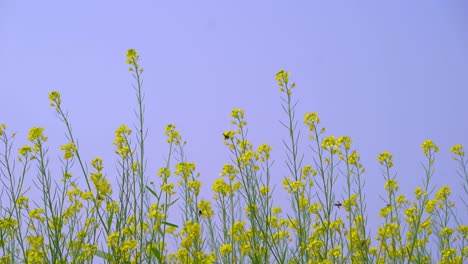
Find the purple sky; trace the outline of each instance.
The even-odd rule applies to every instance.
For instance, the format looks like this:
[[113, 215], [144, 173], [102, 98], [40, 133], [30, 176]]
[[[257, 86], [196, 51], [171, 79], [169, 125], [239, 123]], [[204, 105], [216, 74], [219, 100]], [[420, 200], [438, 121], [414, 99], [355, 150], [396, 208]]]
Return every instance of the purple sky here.
[[51, 157], [56, 160], [58, 147], [65, 143], [64, 128], [48, 104], [47, 93], [52, 90], [60, 91], [82, 151], [88, 163], [95, 156], [103, 156], [108, 176], [114, 177], [115, 157], [113, 153], [114, 130], [122, 123], [133, 123], [133, 109], [136, 105], [131, 77], [125, 62], [125, 51], [130, 48], [138, 50], [142, 58], [146, 99], [150, 175], [154, 176], [163, 163], [167, 150], [164, 140], [164, 125], [174, 122], [188, 143], [187, 150], [188, 158], [196, 162], [205, 184], [210, 186], [221, 170], [222, 164], [229, 162], [229, 152], [222, 143], [222, 131], [231, 128], [229, 113], [235, 106], [246, 110], [250, 138], [255, 145], [266, 142], [273, 146], [275, 162], [274, 175], [278, 184], [287, 171], [283, 165], [284, 149], [281, 140], [288, 135], [277, 120], [283, 119], [280, 96], [274, 77], [281, 67], [292, 72], [291, 77], [297, 83], [296, 98], [301, 100], [296, 111], [301, 122], [305, 112], [317, 111], [330, 135], [351, 135], [367, 170], [365, 177], [370, 216], [376, 217], [378, 207], [384, 206], [378, 199], [384, 184], [376, 158], [383, 150], [393, 153], [402, 191], [409, 194], [420, 183], [424, 173], [420, 163], [425, 160], [419, 145], [426, 139], [433, 139], [442, 151], [437, 155], [434, 185], [451, 184], [455, 195], [460, 191], [455, 162], [450, 159], [449, 147], [457, 143], [468, 145], [467, 99], [468, 94], [468, 5], [466, 1], [402, 1], [395, 1], [268, 1], [33, 1], [0, 1], [0, 70], [1, 84], [0, 123], [7, 123], [11, 131], [18, 131], [18, 147], [24, 144], [30, 126], [44, 126], [50, 141]]

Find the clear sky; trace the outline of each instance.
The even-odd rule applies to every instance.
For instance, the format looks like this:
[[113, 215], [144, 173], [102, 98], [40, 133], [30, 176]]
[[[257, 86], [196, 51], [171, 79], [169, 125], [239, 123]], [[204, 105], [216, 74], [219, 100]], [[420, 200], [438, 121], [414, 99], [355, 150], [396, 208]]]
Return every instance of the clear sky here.
[[[255, 145], [266, 142], [274, 147], [273, 157], [276, 161], [273, 176], [278, 184], [287, 171], [283, 167], [284, 149], [281, 140], [288, 135], [278, 121], [285, 118], [282, 112], [280, 94], [273, 76], [281, 67], [292, 72], [291, 77], [297, 84], [295, 96], [300, 100], [297, 111], [300, 122], [305, 112], [317, 111], [330, 135], [351, 135], [366, 167], [366, 191], [370, 217], [376, 217], [378, 208], [384, 205], [378, 198], [384, 184], [376, 158], [379, 153], [388, 151], [394, 154], [395, 166], [403, 192], [409, 193], [421, 182], [424, 172], [420, 163], [425, 160], [419, 145], [426, 139], [433, 139], [441, 150], [436, 159], [436, 173], [433, 184], [451, 184], [455, 195], [460, 193], [456, 165], [449, 152], [449, 147], [459, 142], [468, 147], [467, 101], [468, 97], [468, 2], [463, 0], [437, 1], [145, 1], [26, 1], [1, 0], [0, 5], [0, 123], [7, 123], [11, 131], [18, 131], [18, 148], [24, 141], [31, 126], [44, 126], [50, 140], [51, 158], [56, 160], [58, 147], [66, 142], [64, 127], [48, 105], [47, 92], [54, 90], [60, 91], [82, 151], [88, 162], [95, 156], [103, 157], [108, 177], [114, 177], [115, 157], [113, 153], [114, 130], [121, 124], [133, 122], [133, 112], [136, 102], [131, 85], [133, 81], [125, 63], [125, 51], [130, 48], [138, 50], [142, 59], [147, 120], [150, 175], [154, 177], [166, 154], [164, 126], [174, 122], [188, 143], [187, 150], [188, 158], [196, 163], [206, 185], [210, 186], [221, 170], [222, 164], [229, 162], [229, 152], [223, 144], [221, 133], [230, 127], [229, 113], [235, 106], [246, 110], [250, 138]], [[309, 151], [304, 144], [301, 151]]]

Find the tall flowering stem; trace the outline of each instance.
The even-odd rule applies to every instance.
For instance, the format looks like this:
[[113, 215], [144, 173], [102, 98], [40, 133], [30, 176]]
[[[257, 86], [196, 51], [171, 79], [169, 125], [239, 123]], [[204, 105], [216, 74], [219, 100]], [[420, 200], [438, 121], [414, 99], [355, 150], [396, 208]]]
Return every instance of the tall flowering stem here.
[[306, 247], [309, 240], [309, 235], [311, 232], [312, 220], [307, 209], [311, 199], [311, 193], [312, 181], [306, 182], [308, 179], [304, 178], [302, 174], [302, 166], [303, 156], [299, 152], [299, 147], [300, 129], [298, 131], [295, 108], [298, 102], [294, 102], [292, 98], [293, 91], [296, 85], [295, 83], [290, 84], [289, 79], [290, 73], [282, 69], [276, 75], [276, 80], [280, 90], [284, 95], [282, 98], [282, 107], [287, 117], [286, 122], [280, 122], [288, 130], [288, 140], [283, 142], [286, 148], [286, 153], [287, 157], [286, 166], [288, 167], [290, 176], [283, 180], [283, 187], [291, 194], [292, 198], [291, 202], [294, 213], [291, 223], [292, 227], [296, 234], [296, 245], [293, 253], [297, 258], [300, 263], [307, 263], [310, 259], [306, 251]]

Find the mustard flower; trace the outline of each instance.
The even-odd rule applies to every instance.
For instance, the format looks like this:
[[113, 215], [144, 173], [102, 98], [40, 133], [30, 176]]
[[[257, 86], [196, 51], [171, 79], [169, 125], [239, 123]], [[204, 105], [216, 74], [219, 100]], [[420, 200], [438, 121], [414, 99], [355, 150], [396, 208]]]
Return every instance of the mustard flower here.
[[44, 263], [45, 259], [45, 252], [40, 248], [43, 248], [44, 244], [44, 238], [41, 236], [28, 236], [26, 237], [26, 241], [30, 246], [30, 247], [26, 252], [26, 253], [28, 257], [28, 262], [35, 263]]
[[309, 131], [315, 131], [316, 127], [316, 125], [320, 123], [320, 119], [317, 112], [309, 112], [305, 114], [303, 123], [309, 127]]
[[341, 246], [337, 246], [335, 247], [331, 249], [330, 249], [328, 253], [330, 257], [338, 258], [341, 257]]
[[310, 206], [309, 206], [308, 210], [309, 212], [317, 215], [318, 213], [319, 215], [319, 213], [322, 208], [322, 207], [319, 203], [315, 202], [313, 202], [315, 203]]
[[353, 151], [352, 151], [351, 155], [348, 156], [348, 163], [351, 165], [358, 165], [360, 160], [360, 156], [355, 150]]
[[220, 178], [215, 180], [212, 186], [212, 189], [214, 192], [223, 196], [227, 196], [229, 192], [229, 185], [225, 182], [224, 178]]
[[310, 176], [311, 175], [315, 177], [317, 175], [317, 171], [314, 170], [311, 165], [307, 165], [302, 168], [302, 175], [304, 179]]
[[220, 250], [221, 256], [225, 257], [226, 256], [232, 253], [232, 245], [230, 244], [224, 244], [220, 246]]
[[415, 194], [416, 199], [418, 199], [418, 200], [422, 197], [420, 196], [426, 195], [426, 192], [423, 190], [422, 189], [419, 185], [415, 190], [414, 192]]
[[338, 153], [338, 149], [339, 145], [338, 142], [334, 136], [329, 136], [324, 139], [323, 140], [321, 145], [323, 149], [328, 150], [332, 150], [330, 151], [334, 154]]
[[345, 150], [349, 150], [351, 148], [352, 142], [352, 138], [348, 136], [342, 136], [337, 139], [338, 143], [338, 145], [342, 145], [345, 149]]
[[398, 185], [398, 181], [397, 180], [389, 179], [391, 180], [387, 180], [384, 187], [385, 189], [393, 193], [393, 192], [398, 191], [399, 187]]
[[447, 186], [442, 186], [439, 190], [436, 195], [436, 199], [440, 201], [444, 201], [447, 200], [450, 195], [451, 191], [449, 186], [445, 185]]
[[6, 124], [2, 124], [4, 123], [0, 124], [0, 136], [2, 136], [4, 132], [4, 131], [6, 128], [7, 127]]
[[16, 202], [17, 205], [20, 210], [24, 208], [29, 209], [29, 198], [25, 196], [22, 196], [18, 197], [18, 198]]
[[457, 231], [461, 234], [464, 239], [468, 239], [468, 225], [460, 225], [457, 229]]
[[233, 131], [226, 131], [224, 132], [223, 133], [223, 138], [225, 141], [228, 140], [232, 140], [234, 138], [235, 132]]
[[298, 203], [298, 206], [300, 210], [306, 210], [310, 203], [310, 200], [306, 197], [305, 197], [304, 193], [301, 193]]
[[244, 110], [243, 110], [239, 108], [234, 108], [231, 112], [231, 117], [235, 118], [236, 119], [244, 119]]
[[43, 222], [45, 221], [45, 217], [42, 216], [44, 211], [44, 209], [42, 208], [34, 208], [36, 209], [32, 209], [29, 213], [29, 217], [32, 219], [37, 219]]
[[233, 165], [229, 164], [224, 164], [222, 169], [222, 173], [221, 171], [220, 176], [228, 176], [230, 181], [233, 181], [235, 178], [238, 171]]
[[93, 183], [97, 191], [97, 196], [98, 194], [97, 200], [100, 201], [104, 200], [107, 196], [111, 195], [113, 191], [112, 190], [111, 186], [107, 179], [104, 177], [100, 171], [94, 173], [93, 172], [89, 173], [91, 174], [91, 180]]
[[433, 141], [431, 140], [427, 140], [422, 143], [421, 148], [423, 149], [424, 155], [428, 156], [432, 151], [437, 152], [439, 151], [439, 147], [435, 145]]
[[275, 79], [280, 87], [281, 86], [285, 83], [288, 83], [290, 72], [286, 72], [284, 69], [280, 69], [280, 71], [276, 73]]
[[32, 127], [29, 132], [28, 139], [28, 140], [32, 142], [39, 141], [47, 141], [47, 136], [46, 138], [43, 134], [44, 128], [40, 127]]
[[289, 78], [290, 72], [287, 72], [283, 69], [281, 69], [276, 75], [275, 80], [276, 80], [279, 87], [280, 92], [286, 92], [286, 93], [289, 97], [292, 93], [292, 89], [296, 88], [295, 87], [295, 83], [292, 83], [291, 86], [288, 86], [289, 82]]
[[188, 184], [188, 189], [189, 189], [193, 190], [196, 196], [198, 196], [200, 191], [200, 189], [202, 186], [202, 182], [199, 180], [195, 180], [193, 181], [189, 181]]
[[259, 189], [260, 194], [265, 195], [267, 195], [268, 194], [270, 190], [268, 186], [261, 186]]
[[388, 152], [384, 152], [378, 155], [378, 160], [381, 165], [385, 165], [389, 167], [389, 168], [393, 167], [393, 163], [392, 161], [393, 155], [390, 153]]
[[[457, 144], [453, 146], [450, 149], [451, 152], [457, 156], [463, 157], [465, 154], [463, 147], [463, 145], [461, 144]], [[455, 157], [454, 159], [456, 159]]]
[[125, 158], [130, 154], [131, 154], [131, 150], [127, 139], [128, 137], [132, 132], [131, 128], [130, 130], [127, 125], [122, 125], [116, 129], [115, 135], [115, 139], [113, 144], [117, 147], [116, 153]]
[[29, 154], [32, 150], [31, 146], [27, 145], [26, 145], [22, 147], [18, 150], [18, 152], [19, 154], [25, 157]]
[[91, 163], [91, 166], [94, 168], [98, 171], [102, 171], [103, 169], [103, 162], [101, 158], [97, 157], [93, 159]]
[[381, 208], [379, 213], [379, 217], [385, 218], [389, 215], [392, 210], [392, 207], [390, 206], [386, 206], [382, 208]]
[[161, 186], [160, 186], [162, 191], [166, 193], [171, 195], [176, 194], [176, 191], [174, 191], [174, 187], [175, 187], [174, 183], [167, 183], [165, 184], [161, 184]]
[[198, 243], [199, 237], [200, 239], [201, 229], [199, 223], [195, 222], [187, 221], [181, 232], [181, 235], [185, 237], [184, 238], [181, 242], [181, 246], [185, 248], [190, 248], [194, 243]]
[[201, 200], [199, 203], [198, 208], [201, 212], [201, 216], [204, 218], [211, 218], [214, 214], [214, 212], [211, 205], [211, 202], [206, 200]]
[[[148, 216], [147, 216], [149, 220], [153, 220], [157, 222], [163, 219], [165, 215], [159, 212], [163, 210], [162, 209], [158, 204], [159, 203], [153, 203], [150, 207]], [[156, 226], [159, 227], [159, 226], [160, 225]]]
[[116, 213], [120, 211], [120, 207], [117, 201], [109, 201], [111, 202], [107, 202], [106, 207], [106, 211], [110, 213]]
[[426, 204], [425, 210], [428, 214], [432, 214], [432, 213], [434, 210], [437, 204], [437, 201], [435, 200], [428, 200]]
[[162, 169], [161, 167], [159, 171], [158, 172], [158, 176], [162, 178], [164, 183], [165, 182], [167, 181], [167, 180], [171, 174], [171, 172], [168, 168], [164, 167]]
[[274, 207], [272, 209], [272, 214], [276, 215], [277, 214], [281, 213], [282, 212], [282, 208], [278, 206]]
[[406, 197], [406, 195], [404, 194], [397, 196], [396, 201], [399, 205], [400, 204], [407, 202]]
[[119, 232], [116, 232], [109, 234], [107, 238], [107, 243], [109, 247], [114, 247], [118, 245], [119, 237], [120, 236]]
[[178, 145], [176, 146], [180, 145], [182, 138], [180, 134], [176, 129], [176, 126], [173, 124], [169, 124], [168, 126], [167, 124], [165, 131], [165, 135], [169, 137], [168, 138], [166, 141], [168, 143]]
[[74, 142], [70, 142], [70, 143], [65, 144], [60, 147], [61, 148], [59, 149], [64, 151], [64, 159], [67, 160], [73, 158], [77, 149], [76, 144], [75, 146]]
[[138, 62], [140, 58], [140, 57], [135, 49], [129, 49], [126, 53], [126, 63], [131, 65], [132, 67], [129, 68], [129, 71], [139, 71], [139, 73], [143, 73], [143, 69], [139, 69], [139, 65]]
[[49, 93], [48, 96], [50, 102], [50, 106], [55, 107], [56, 107], [57, 111], [60, 107], [61, 103], [61, 96], [60, 92], [56, 91], [53, 91]]
[[12, 235], [13, 231], [17, 229], [18, 227], [18, 222], [16, 219], [9, 217], [5, 217], [7, 218], [0, 219], [0, 232], [2, 233], [6, 230], [9, 235]]
[[270, 152], [272, 148], [266, 144], [263, 144], [259, 146], [257, 150], [258, 154], [262, 157], [260, 157], [260, 161], [262, 162], [269, 159], [270, 157]]
[[243, 222], [235, 222], [232, 227], [230, 231], [230, 234], [234, 241], [240, 241], [242, 238], [245, 231], [246, 222], [242, 221]]
[[136, 249], [138, 245], [138, 242], [134, 239], [128, 239], [130, 240], [123, 241], [122, 246], [121, 244], [121, 249], [124, 251], [130, 251]]
[[250, 243], [246, 243], [248, 244], [241, 244], [240, 247], [241, 254], [242, 256], [246, 256], [247, 254], [251, 253], [252, 249]]
[[176, 169], [175, 174], [182, 177], [185, 180], [189, 179], [188, 178], [193, 172], [196, 168], [196, 164], [192, 162], [181, 162], [177, 164], [176, 165]]

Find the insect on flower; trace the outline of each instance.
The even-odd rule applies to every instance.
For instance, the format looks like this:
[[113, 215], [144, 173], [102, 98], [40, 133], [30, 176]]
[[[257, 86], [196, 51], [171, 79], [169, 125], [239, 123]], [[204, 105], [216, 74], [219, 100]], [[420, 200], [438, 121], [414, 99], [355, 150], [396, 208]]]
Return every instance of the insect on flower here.
[[198, 212], [200, 216], [201, 216], [203, 212], [201, 211], [203, 210], [199, 210]]
[[225, 132], [224, 131], [223, 136], [224, 140], [228, 140], [230, 138], [229, 133]]

